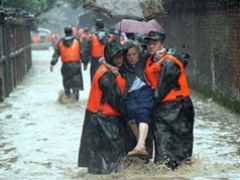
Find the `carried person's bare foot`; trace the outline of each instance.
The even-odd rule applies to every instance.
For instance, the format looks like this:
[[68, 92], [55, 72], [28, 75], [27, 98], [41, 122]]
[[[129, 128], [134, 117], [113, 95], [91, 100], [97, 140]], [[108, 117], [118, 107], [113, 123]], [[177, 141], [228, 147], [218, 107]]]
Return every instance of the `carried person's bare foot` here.
[[138, 148], [140, 147], [135, 147], [134, 149], [129, 152], [128, 152], [127, 156], [129, 157], [142, 156], [148, 156], [149, 154], [146, 150], [146, 148], [144, 147]]

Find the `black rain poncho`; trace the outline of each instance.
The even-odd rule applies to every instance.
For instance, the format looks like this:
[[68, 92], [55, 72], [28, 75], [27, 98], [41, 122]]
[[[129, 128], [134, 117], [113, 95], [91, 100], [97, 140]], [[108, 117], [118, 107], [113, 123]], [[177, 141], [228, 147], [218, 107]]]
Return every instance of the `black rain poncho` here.
[[[178, 87], [178, 78], [180, 74], [180, 69], [174, 62], [170, 60], [166, 60], [162, 65], [159, 77], [157, 88], [155, 92], [155, 104], [153, 114], [153, 126], [155, 145], [155, 154], [154, 163], [163, 163], [170, 167], [170, 168], [175, 169], [179, 165], [185, 160], [192, 156], [193, 142], [194, 111], [193, 105], [190, 97], [177, 99], [176, 101], [166, 102], [161, 102], [171, 89]], [[182, 61], [185, 67], [186, 61]]]
[[95, 174], [108, 174], [116, 171], [119, 169], [120, 163], [124, 155], [124, 141], [122, 131], [122, 118], [120, 117], [109, 116], [101, 114], [93, 113], [86, 110], [86, 113], [83, 128], [80, 147], [79, 152], [78, 167], [88, 167], [88, 172]]
[[81, 62], [69, 62], [67, 63], [63, 63], [61, 69], [61, 71], [63, 79], [63, 86], [67, 88], [76, 88], [80, 90], [83, 90], [83, 80], [81, 66]]
[[[62, 63], [61, 72], [63, 79], [63, 86], [68, 89], [72, 88], [70, 89], [76, 88], [80, 90], [83, 90], [83, 79], [81, 65], [81, 61], [77, 61], [79, 62], [66, 62]], [[55, 65], [58, 61], [59, 55], [60, 57], [60, 52], [58, 46], [56, 48], [52, 58], [51, 65]], [[71, 36], [69, 36], [62, 39], [61, 39], [59, 43], [62, 42], [67, 47], [69, 47], [75, 38]], [[80, 51], [79, 53], [81, 53]]]
[[[88, 172], [95, 174], [108, 174], [117, 171], [119, 168], [121, 160], [125, 154], [124, 149], [123, 127], [124, 119], [119, 116], [113, 116], [90, 112], [87, 109], [85, 117], [82, 134], [79, 152], [78, 167], [88, 167]], [[108, 104], [121, 113], [125, 111], [123, 102], [123, 98], [120, 90], [116, 82], [112, 73], [107, 72], [100, 78], [99, 83], [100, 88], [103, 93], [104, 100], [108, 102]]]

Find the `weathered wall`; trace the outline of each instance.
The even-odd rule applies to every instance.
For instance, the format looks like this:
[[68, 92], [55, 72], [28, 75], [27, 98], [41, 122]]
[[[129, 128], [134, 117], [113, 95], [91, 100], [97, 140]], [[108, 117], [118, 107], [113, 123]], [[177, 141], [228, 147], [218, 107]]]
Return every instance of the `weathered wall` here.
[[232, 107], [236, 110], [240, 110], [240, 1], [236, 0], [213, 0], [209, 2], [206, 0], [177, 0], [173, 0], [169, 1], [166, 1], [165, 6], [167, 14], [160, 19], [166, 31], [167, 37], [167, 46], [182, 48], [191, 55], [191, 60], [187, 68], [188, 78], [190, 80], [192, 87], [212, 97], [222, 103]]

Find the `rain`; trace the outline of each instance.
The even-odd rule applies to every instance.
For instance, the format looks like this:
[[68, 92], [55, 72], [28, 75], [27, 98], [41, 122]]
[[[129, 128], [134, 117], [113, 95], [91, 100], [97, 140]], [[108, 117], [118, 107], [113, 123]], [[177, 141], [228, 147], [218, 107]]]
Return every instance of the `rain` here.
[[[193, 154], [192, 161], [182, 165], [173, 171], [162, 165], [155, 165], [151, 159], [147, 162], [144, 160], [136, 158], [123, 158], [119, 172], [104, 175], [97, 175], [89, 174], [86, 168], [82, 167], [78, 167], [78, 154], [84, 119], [91, 85], [90, 76], [90, 67], [85, 72], [82, 67], [84, 90], [80, 91], [79, 101], [72, 97], [68, 98], [64, 93], [61, 72], [61, 62], [59, 61], [54, 67], [53, 72], [50, 71], [50, 62], [55, 49], [47, 44], [47, 48], [38, 46], [32, 46], [31, 55], [31, 67], [8, 95], [0, 104], [0, 179], [77, 179], [81, 180], [90, 179], [123, 179], [137, 180], [164, 179], [191, 179], [195, 180], [210, 179], [240, 179], [240, 125], [239, 123], [240, 115], [232, 110], [215, 102], [213, 97], [208, 97], [194, 89], [191, 89], [191, 97], [193, 101], [195, 113], [194, 136]], [[72, 17], [80, 18], [89, 11], [80, 8], [78, 9], [72, 9], [73, 13], [68, 15], [74, 21], [66, 22], [68, 18], [65, 19], [57, 26], [47, 24], [52, 21], [43, 21], [41, 25], [55, 31], [59, 30], [59, 35], [63, 36], [63, 31], [64, 25], [74, 24], [77, 20]], [[60, 6], [59, 4], [41, 15], [42, 17], [46, 18], [54, 14], [53, 9], [59, 13], [59, 8], [69, 8], [66, 12], [70, 13], [72, 6]], [[113, 18], [112, 22], [108, 21], [111, 25], [120, 22]], [[90, 11], [94, 19], [98, 15], [94, 11]], [[100, 16], [107, 19], [110, 17], [105, 14]], [[91, 27], [91, 22], [85, 26]], [[62, 14], [58, 16], [66, 16]]]

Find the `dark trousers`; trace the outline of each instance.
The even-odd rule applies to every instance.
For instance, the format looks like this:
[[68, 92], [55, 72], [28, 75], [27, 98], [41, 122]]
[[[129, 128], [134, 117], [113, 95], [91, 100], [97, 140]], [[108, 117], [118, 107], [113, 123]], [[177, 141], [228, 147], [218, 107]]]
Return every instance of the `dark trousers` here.
[[73, 95], [75, 99], [75, 100], [79, 100], [79, 88], [74, 88], [72, 89], [72, 93], [71, 92], [71, 88], [64, 87], [65, 95], [69, 97], [71, 96], [69, 95], [73, 94]]

